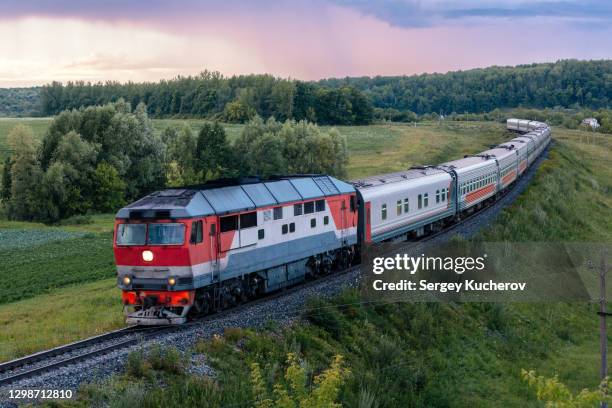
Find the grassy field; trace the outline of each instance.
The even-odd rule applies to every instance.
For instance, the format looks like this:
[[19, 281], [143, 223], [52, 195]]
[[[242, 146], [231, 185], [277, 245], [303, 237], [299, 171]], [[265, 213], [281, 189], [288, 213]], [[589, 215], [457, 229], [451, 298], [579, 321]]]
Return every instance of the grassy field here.
[[[356, 403], [355, 397], [364, 386], [368, 393], [399, 403], [416, 405], [485, 406], [538, 406], [518, 376], [521, 368], [533, 368], [547, 375], [557, 375], [574, 390], [597, 385], [597, 320], [592, 306], [584, 304], [570, 305], [461, 305], [335, 308], [333, 304], [351, 301], [351, 293], [327, 305], [317, 304], [330, 312], [305, 315], [307, 325], [258, 333], [245, 332], [216, 344], [204, 343], [198, 347], [207, 352], [219, 375], [219, 382], [198, 382], [186, 376], [172, 379], [167, 401], [154, 385], [149, 397], [172, 405], [169, 398], [187, 397], [188, 387], [225, 404], [235, 402], [248, 392], [248, 363], [258, 360], [272, 379], [288, 350], [298, 350], [313, 368], [326, 366], [333, 352], [345, 354], [355, 374], [343, 391], [346, 403]], [[0, 266], [0, 275], [8, 277], [8, 285], [0, 289], [4, 304], [0, 304], [0, 361], [122, 326], [119, 292], [115, 287], [110, 246], [112, 215], [100, 215], [91, 224], [50, 227], [38, 224], [0, 221], [0, 256], [7, 261]], [[610, 137], [563, 129], [553, 129], [556, 144], [529, 189], [479, 238], [488, 240], [612, 242], [612, 169], [610, 165]], [[350, 149], [349, 178], [402, 169], [418, 163], [435, 163], [479, 151], [508, 137], [500, 124], [479, 122], [422, 123], [415, 127], [394, 124], [338, 128], [347, 137]], [[156, 129], [185, 121], [165, 120], [154, 122]], [[380, 374], [396, 363], [403, 365], [390, 376]], [[119, 391], [110, 386], [102, 391], [110, 396]], [[241, 127], [233, 125], [228, 133], [237, 135]], [[202, 121], [188, 121], [196, 129]], [[68, 329], [65, 321], [75, 322]], [[0, 128], [0, 147], [4, 137]]]

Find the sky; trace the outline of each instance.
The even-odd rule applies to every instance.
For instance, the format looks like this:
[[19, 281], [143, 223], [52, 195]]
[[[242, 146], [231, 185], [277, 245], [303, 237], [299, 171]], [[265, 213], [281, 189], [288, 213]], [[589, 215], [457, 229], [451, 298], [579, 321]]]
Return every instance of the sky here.
[[612, 59], [612, 0], [536, 0], [532, 1], [440, 0], [271, 0], [177, 1], [155, 0], [0, 0], [0, 88], [39, 85], [54, 81], [82, 80], [89, 81], [156, 81], [182, 75], [194, 75], [206, 69], [229, 75], [256, 73], [269, 73], [276, 76], [310, 80], [332, 77], [418, 74], [426, 72], [443, 72], [495, 65], [513, 65], [570, 58], [585, 59]]

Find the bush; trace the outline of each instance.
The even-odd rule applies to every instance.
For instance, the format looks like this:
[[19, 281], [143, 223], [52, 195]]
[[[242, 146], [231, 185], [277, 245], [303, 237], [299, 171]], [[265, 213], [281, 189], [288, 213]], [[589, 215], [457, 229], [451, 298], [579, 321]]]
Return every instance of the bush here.
[[128, 354], [126, 365], [126, 374], [131, 377], [138, 378], [150, 377], [150, 370], [151, 366], [144, 358], [142, 351], [136, 351]]
[[154, 345], [150, 350], [147, 356], [148, 362], [154, 370], [162, 371], [173, 374], [183, 374], [185, 367], [185, 363], [179, 350], [173, 347], [163, 347], [159, 345]]
[[63, 220], [58, 221], [58, 225], [64, 226], [77, 225], [85, 225], [92, 224], [93, 220], [91, 216], [89, 215], [76, 215]]

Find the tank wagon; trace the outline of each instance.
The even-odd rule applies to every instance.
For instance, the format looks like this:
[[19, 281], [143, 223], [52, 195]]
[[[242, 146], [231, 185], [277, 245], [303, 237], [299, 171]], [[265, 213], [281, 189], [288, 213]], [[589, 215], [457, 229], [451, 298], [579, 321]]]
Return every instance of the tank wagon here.
[[153, 193], [121, 209], [115, 218], [114, 251], [122, 297], [128, 324], [181, 324], [192, 314], [202, 314], [232, 306], [256, 297], [347, 266], [358, 261], [360, 246], [421, 236], [455, 222], [463, 216], [494, 201], [514, 183], [546, 148], [551, 138], [550, 128], [544, 123], [509, 118], [506, 128], [521, 135], [481, 153], [437, 165], [417, 166], [404, 171], [347, 182], [325, 175], [298, 175], [261, 179], [221, 180], [200, 186], [165, 190]]

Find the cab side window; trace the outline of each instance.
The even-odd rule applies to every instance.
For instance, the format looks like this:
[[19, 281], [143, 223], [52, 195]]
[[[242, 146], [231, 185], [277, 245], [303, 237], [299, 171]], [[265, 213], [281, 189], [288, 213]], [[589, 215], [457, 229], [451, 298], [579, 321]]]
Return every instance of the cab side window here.
[[203, 242], [203, 223], [200, 219], [200, 221], [196, 221], [192, 222], [191, 227], [191, 232], [190, 243], [193, 244], [198, 244], [202, 242]]

